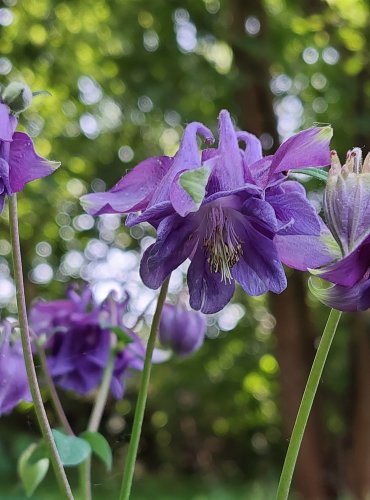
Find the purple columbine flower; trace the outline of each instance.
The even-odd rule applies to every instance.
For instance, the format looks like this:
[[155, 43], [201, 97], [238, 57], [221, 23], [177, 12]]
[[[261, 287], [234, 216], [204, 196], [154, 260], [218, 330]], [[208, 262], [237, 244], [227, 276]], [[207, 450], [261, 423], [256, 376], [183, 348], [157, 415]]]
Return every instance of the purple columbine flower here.
[[367, 310], [370, 306], [370, 153], [362, 164], [362, 153], [359, 148], [355, 148], [348, 152], [345, 164], [342, 167], [335, 151], [332, 155], [332, 163], [326, 188], [324, 194], [324, 201], [323, 205], [326, 222], [331, 232], [332, 237], [327, 231], [322, 239], [313, 239], [310, 250], [300, 249], [307, 254], [305, 259], [313, 261], [320, 259], [324, 261], [322, 267], [310, 265], [318, 269], [311, 269], [312, 274], [332, 283], [328, 288], [321, 288], [316, 285], [315, 280], [310, 280], [310, 289], [322, 302], [331, 307], [344, 311]]
[[93, 300], [91, 291], [89, 287], [85, 287], [80, 296], [72, 287], [67, 294], [67, 299], [48, 302], [36, 302], [30, 312], [30, 323], [33, 330], [37, 335], [45, 334], [47, 338], [45, 346], [50, 374], [58, 386], [66, 390], [70, 390], [82, 395], [86, 394], [97, 387], [100, 383], [112, 346], [112, 335], [109, 326], [116, 325], [122, 328], [132, 340], [117, 355], [111, 387], [111, 391], [114, 397], [121, 398], [124, 390], [124, 380], [130, 369], [142, 370], [145, 353], [145, 346], [139, 337], [133, 332], [122, 324], [122, 316], [127, 306], [128, 298], [120, 303], [110, 296], [102, 305], [97, 305]]
[[5, 320], [2, 324], [2, 330], [0, 333], [0, 415], [6, 414], [10, 412], [22, 401], [26, 401], [31, 402], [32, 400], [27, 379], [26, 370], [22, 352], [21, 340], [11, 341], [11, 324]]
[[22, 190], [26, 183], [46, 176], [52, 173], [60, 164], [59, 162], [49, 161], [37, 155], [33, 145], [32, 140], [27, 134], [20, 132], [15, 132], [18, 121], [0, 95], [0, 213], [2, 212], [6, 195], [11, 195]]
[[174, 305], [166, 303], [163, 308], [159, 328], [159, 339], [163, 347], [169, 348], [176, 354], [181, 357], [187, 356], [193, 353], [199, 349], [203, 343], [206, 331], [206, 324], [205, 317], [200, 313], [196, 311], [190, 311], [180, 305]]
[[[283, 143], [274, 155], [262, 158], [262, 148], [258, 139], [251, 134], [235, 131], [229, 114], [225, 109], [219, 116], [219, 146], [199, 152], [194, 137], [194, 131], [202, 130], [199, 124], [190, 124], [185, 132], [179, 152], [172, 161], [162, 164], [163, 170], [159, 180], [152, 172], [152, 159], [147, 167], [142, 163], [126, 176], [114, 192], [87, 195], [81, 199], [88, 212], [96, 214], [116, 212], [129, 213], [128, 227], [146, 220], [157, 228], [157, 241], [145, 251], [141, 264], [141, 277], [148, 287], [156, 289], [172, 271], [189, 257], [191, 261], [188, 274], [191, 307], [204, 313], [213, 313], [222, 309], [230, 300], [234, 291], [234, 280], [238, 281], [249, 295], [259, 295], [270, 290], [279, 294], [286, 286], [286, 278], [274, 240], [276, 235], [286, 238], [291, 235], [319, 235], [321, 231], [320, 219], [306, 198], [304, 190], [298, 183], [286, 180], [285, 172], [293, 168], [325, 166], [330, 163], [329, 143], [331, 136], [331, 127], [316, 127], [297, 134]], [[141, 198], [138, 204], [118, 205], [138, 195], [141, 178], [144, 183], [144, 192], [150, 194], [150, 200]], [[239, 141], [245, 142], [246, 150], [239, 149]]]

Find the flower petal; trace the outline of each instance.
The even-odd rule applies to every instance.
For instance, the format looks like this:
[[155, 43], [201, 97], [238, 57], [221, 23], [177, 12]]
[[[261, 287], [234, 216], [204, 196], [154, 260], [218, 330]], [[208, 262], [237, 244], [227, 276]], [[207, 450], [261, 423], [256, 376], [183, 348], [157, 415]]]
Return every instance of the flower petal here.
[[159, 288], [167, 276], [183, 262], [191, 253], [194, 247], [198, 243], [191, 237], [196, 227], [192, 215], [185, 218], [175, 215], [166, 218], [159, 224], [156, 242], [145, 251], [140, 264], [140, 276], [146, 286], [153, 289]]
[[27, 134], [19, 132], [15, 132], [10, 147], [9, 165], [10, 169], [10, 184], [12, 192], [18, 192], [22, 190], [26, 183], [46, 176], [54, 172], [55, 169], [59, 167], [60, 163], [50, 161], [41, 157], [36, 154], [31, 138]]
[[268, 291], [279, 293], [286, 289], [287, 283], [283, 267], [279, 259], [277, 251], [272, 240], [258, 231], [248, 222], [238, 226], [238, 234], [242, 235], [243, 243], [243, 253], [240, 259], [232, 269], [232, 275], [240, 284], [248, 294], [253, 296], [260, 295]]
[[91, 193], [80, 198], [80, 201], [85, 211], [92, 215], [99, 215], [105, 213], [121, 213], [134, 212], [144, 210], [147, 206], [161, 180], [172, 165], [173, 159], [166, 156], [160, 156], [147, 159], [141, 162], [128, 173], [110, 190], [106, 192]]
[[322, 228], [320, 236], [304, 235], [295, 234], [289, 235], [275, 235], [274, 242], [278, 251], [279, 257], [284, 264], [291, 268], [306, 271], [310, 269], [320, 268], [341, 257], [340, 248], [330, 233], [327, 229]]
[[296, 191], [290, 183], [287, 190], [284, 182], [282, 184], [267, 190], [265, 199], [271, 204], [275, 211], [276, 216], [281, 223], [281, 228], [278, 234], [302, 234], [319, 236], [321, 228], [320, 219], [315, 210], [308, 200], [305, 194], [302, 194], [299, 187]]
[[211, 272], [202, 248], [198, 248], [192, 259], [188, 272], [187, 278], [190, 296], [190, 305], [193, 309], [198, 310], [206, 314], [210, 314], [215, 313], [223, 309], [231, 299], [234, 293], [235, 287], [234, 282], [229, 283], [221, 280], [221, 274]]
[[320, 285], [326, 284], [325, 287], [318, 285], [317, 279], [311, 277], [308, 282], [309, 289], [314, 296], [324, 304], [329, 307], [346, 312], [355, 312], [360, 310], [360, 304], [362, 289], [363, 285], [359, 283], [352, 287], [345, 287], [321, 281]]
[[245, 131], [240, 131], [236, 133], [238, 141], [242, 141], [245, 143], [246, 147], [244, 154], [244, 160], [247, 167], [248, 167], [259, 160], [263, 158], [262, 151], [262, 145], [260, 140], [254, 135]]
[[333, 283], [347, 287], [351, 287], [361, 280], [365, 275], [370, 266], [370, 235], [362, 244], [345, 257], [320, 269], [311, 270], [312, 273]]
[[11, 114], [9, 109], [7, 105], [3, 103], [0, 103], [0, 140], [3, 141], [8, 141], [8, 142], [13, 140], [13, 135], [15, 131], [17, 124], [17, 120], [15, 116]]
[[295, 169], [313, 167], [323, 167], [329, 165], [331, 160], [329, 145], [333, 132], [329, 125], [324, 127], [315, 127], [307, 129], [294, 135], [285, 141], [278, 149], [274, 155], [271, 165], [271, 174]]

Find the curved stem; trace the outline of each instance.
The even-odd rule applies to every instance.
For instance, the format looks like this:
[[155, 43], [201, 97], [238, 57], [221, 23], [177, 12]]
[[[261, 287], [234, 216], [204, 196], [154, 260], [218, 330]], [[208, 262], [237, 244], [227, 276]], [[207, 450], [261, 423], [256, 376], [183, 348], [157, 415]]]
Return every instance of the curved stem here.
[[315, 396], [320, 380], [329, 350], [333, 339], [341, 316], [341, 312], [334, 309], [332, 309], [330, 313], [323, 333], [317, 350], [298, 412], [292, 433], [279, 483], [276, 500], [287, 500], [295, 466], [306, 426]]
[[135, 466], [145, 409], [151, 370], [153, 352], [161, 315], [167, 293], [170, 276], [168, 277], [162, 285], [159, 295], [156, 309], [154, 315], [147, 345], [145, 358], [136, 407], [134, 418], [131, 438], [128, 450], [122, 482], [121, 490], [119, 500], [128, 500], [130, 495]]
[[9, 199], [9, 219], [14, 271], [14, 277], [16, 285], [16, 294], [23, 352], [27, 374], [29, 384], [36, 415], [43, 437], [47, 446], [52, 464], [59, 486], [64, 498], [73, 499], [73, 495], [57, 450], [50, 426], [47, 417], [43, 404], [42, 398], [38, 384], [32, 353], [26, 308], [23, 277], [18, 221], [17, 210], [17, 201], [16, 196], [14, 193]]
[[64, 411], [60, 400], [54, 383], [51, 376], [47, 365], [47, 361], [46, 357], [45, 352], [42, 346], [36, 341], [37, 352], [40, 362], [41, 367], [49, 393], [52, 404], [55, 412], [66, 434], [75, 435], [69, 423]]

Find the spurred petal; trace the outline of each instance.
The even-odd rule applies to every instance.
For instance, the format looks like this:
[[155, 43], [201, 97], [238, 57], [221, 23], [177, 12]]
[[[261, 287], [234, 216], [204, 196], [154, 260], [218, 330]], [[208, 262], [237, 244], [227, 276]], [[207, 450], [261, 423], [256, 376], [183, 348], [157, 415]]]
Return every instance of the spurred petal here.
[[[180, 146], [178, 151], [173, 159], [171, 167], [161, 181], [154, 193], [149, 205], [151, 207], [161, 202], [169, 200], [173, 184], [177, 179], [178, 174], [183, 171], [195, 169], [201, 166], [201, 157], [198, 146], [197, 139], [198, 134], [202, 136], [207, 143], [212, 143], [214, 139], [210, 130], [202, 124], [197, 122], [192, 122], [185, 128]], [[177, 210], [176, 199], [174, 208]], [[180, 210], [182, 208], [180, 204]]]
[[169, 216], [173, 214], [174, 210], [172, 205], [170, 201], [165, 201], [155, 205], [152, 207], [148, 208], [141, 213], [140, 214], [130, 213], [126, 220], [126, 226], [131, 227], [140, 223], [145, 222], [149, 222], [153, 227], [157, 228], [159, 224], [164, 218]]
[[80, 201], [84, 209], [92, 215], [99, 215], [105, 213], [123, 213], [140, 211], [146, 208], [161, 180], [172, 165], [173, 159], [165, 156], [161, 156], [147, 159], [140, 163], [121, 179], [112, 189], [107, 192], [92, 193], [81, 197]]
[[293, 169], [316, 167], [324, 167], [330, 164], [331, 160], [329, 145], [332, 134], [332, 129], [329, 125], [324, 127], [315, 127], [307, 129], [294, 135], [285, 141], [278, 149], [274, 155], [271, 165], [271, 174], [286, 171]]
[[244, 185], [244, 172], [242, 152], [240, 150], [236, 133], [228, 111], [222, 110], [219, 115], [219, 144], [217, 150], [217, 157], [212, 174], [212, 180], [217, 186], [218, 191], [235, 189]]
[[0, 103], [0, 141], [13, 141], [13, 135], [17, 125], [17, 120], [15, 116], [11, 114], [9, 109], [7, 105], [3, 103]]
[[277, 231], [279, 227], [275, 212], [271, 204], [261, 199], [252, 197], [254, 198], [248, 198], [243, 204], [241, 210], [242, 213], [249, 218], [250, 222], [256, 227], [262, 228], [271, 234]]
[[247, 167], [248, 167], [259, 160], [263, 158], [262, 151], [262, 145], [259, 139], [254, 135], [250, 133], [244, 131], [240, 131], [236, 133], [236, 134], [239, 141], [243, 141], [245, 143], [246, 147], [244, 154], [244, 160]]
[[285, 289], [287, 284], [283, 267], [280, 261], [273, 241], [259, 232], [250, 224], [245, 222], [243, 226], [239, 225], [239, 233], [242, 237], [243, 241], [243, 254], [239, 260], [232, 269], [232, 275], [249, 295], [260, 295], [268, 291], [279, 293]]
[[225, 307], [232, 297], [235, 289], [235, 285], [233, 281], [231, 283], [222, 281], [220, 273], [214, 273], [210, 270], [202, 248], [198, 248], [192, 259], [188, 272], [187, 278], [190, 296], [190, 304], [193, 309], [198, 310], [206, 314], [216, 313]]
[[52, 173], [61, 164], [58, 162], [53, 162], [45, 159], [37, 155], [34, 149], [31, 138], [26, 134], [19, 132], [15, 132], [13, 136], [13, 141], [10, 147], [9, 165], [10, 169], [10, 184], [12, 192], [18, 192], [22, 190], [26, 183], [46, 176]]
[[145, 251], [140, 264], [140, 275], [145, 285], [153, 289], [159, 288], [167, 276], [183, 262], [191, 253], [195, 245], [197, 244], [196, 237], [193, 238], [193, 233], [196, 227], [191, 215], [184, 219], [177, 215], [173, 215], [164, 219], [158, 227], [157, 238], [156, 242]]
[[315, 210], [306, 197], [305, 193], [302, 194], [300, 185], [296, 183], [299, 187], [295, 190], [290, 182], [286, 189], [285, 182], [280, 185], [267, 190], [266, 195], [266, 201], [270, 203], [274, 209], [277, 217], [281, 224], [279, 234], [301, 234], [319, 236], [321, 227], [320, 219]]
[[341, 257], [340, 248], [328, 230], [322, 225], [320, 236], [304, 235], [295, 234], [289, 235], [275, 235], [274, 242], [278, 251], [279, 257], [284, 264], [292, 268], [304, 271], [311, 269], [319, 268]]

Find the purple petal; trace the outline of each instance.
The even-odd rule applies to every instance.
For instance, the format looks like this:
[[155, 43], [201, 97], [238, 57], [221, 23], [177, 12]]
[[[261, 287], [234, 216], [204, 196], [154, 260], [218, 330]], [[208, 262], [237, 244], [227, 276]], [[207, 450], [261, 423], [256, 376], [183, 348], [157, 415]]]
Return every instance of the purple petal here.
[[192, 216], [184, 218], [177, 215], [173, 215], [164, 219], [158, 227], [157, 238], [156, 242], [145, 251], [140, 264], [140, 275], [145, 285], [153, 289], [159, 288], [167, 276], [183, 262], [191, 253], [197, 242], [192, 236], [196, 227], [195, 222]]
[[370, 233], [370, 173], [365, 173], [357, 174], [352, 172], [345, 175], [329, 175], [327, 185], [324, 194], [324, 209], [328, 225], [336, 238], [340, 242], [344, 255], [348, 254], [360, 244]]
[[80, 201], [86, 211], [92, 215], [99, 215], [105, 213], [123, 213], [140, 211], [146, 208], [160, 182], [173, 163], [173, 158], [162, 156], [147, 159], [140, 163], [122, 178], [112, 189], [107, 192], [92, 193], [81, 197]]
[[4, 159], [0, 158], [0, 178], [2, 182], [2, 193], [11, 194], [13, 194], [12, 193], [9, 181], [9, 164]]
[[271, 164], [273, 156], [269, 155], [257, 161], [249, 166], [246, 166], [246, 178], [252, 179], [255, 184], [261, 188], [266, 188], [269, 183], [270, 178], [271, 174], [270, 169], [271, 171]]
[[11, 114], [9, 109], [7, 105], [3, 103], [0, 103], [0, 141], [5, 141], [9, 142], [13, 140], [13, 135], [15, 131], [17, 124], [17, 120], [15, 116]]
[[187, 278], [190, 296], [190, 305], [193, 309], [198, 310], [206, 314], [210, 314], [215, 313], [223, 309], [231, 299], [234, 293], [235, 287], [234, 282], [229, 283], [221, 280], [221, 273], [211, 273], [202, 248], [198, 248], [195, 254], [192, 258], [191, 264], [189, 268]]
[[331, 160], [329, 145], [332, 134], [332, 130], [330, 126], [324, 127], [315, 127], [305, 130], [294, 135], [285, 141], [278, 149], [274, 155], [271, 165], [271, 173], [276, 173], [296, 169], [314, 167], [324, 167], [330, 164]]
[[359, 247], [355, 249], [348, 255], [334, 263], [326, 266], [320, 269], [315, 270], [314, 274], [333, 283], [344, 286], [351, 287], [361, 280], [364, 277], [370, 266], [370, 235]]
[[245, 131], [240, 131], [236, 133], [238, 141], [242, 141], [245, 143], [246, 147], [244, 154], [244, 160], [247, 167], [258, 161], [262, 159], [263, 156], [262, 151], [262, 145], [259, 139], [254, 135]]
[[244, 183], [244, 170], [242, 154], [240, 150], [236, 133], [228, 111], [222, 110], [219, 115], [219, 144], [217, 150], [217, 160], [213, 169], [212, 176], [213, 183], [217, 184], [217, 191], [229, 190], [241, 187]]
[[18, 192], [22, 190], [26, 183], [46, 176], [52, 173], [60, 164], [57, 162], [52, 162], [37, 155], [34, 149], [31, 138], [26, 134], [18, 132], [15, 132], [13, 136], [13, 142], [11, 143], [10, 150], [9, 164], [10, 168], [10, 185], [13, 192]]
[[253, 225], [266, 230], [270, 233], [275, 233], [278, 229], [278, 223], [275, 212], [271, 204], [261, 199], [252, 197], [246, 200], [242, 205], [241, 212], [250, 219], [250, 221]]
[[169, 200], [173, 184], [176, 180], [178, 174], [183, 171], [195, 169], [201, 166], [201, 154], [200, 156], [197, 140], [197, 134], [201, 135], [207, 143], [212, 143], [214, 139], [210, 130], [202, 124], [197, 122], [192, 122], [185, 128], [179, 149], [174, 158], [171, 167], [161, 181], [154, 193], [149, 205], [151, 207], [161, 202]]
[[[315, 279], [310, 278], [308, 283], [311, 293], [321, 302], [327, 306], [345, 312], [354, 312], [365, 309], [361, 309], [361, 300], [364, 286], [363, 283], [358, 283], [352, 287], [346, 287], [325, 282], [321, 283], [326, 287], [318, 286], [317, 287]], [[369, 301], [368, 306], [370, 305]]]
[[271, 204], [275, 211], [276, 216], [281, 223], [281, 228], [278, 234], [302, 234], [319, 236], [321, 227], [320, 219], [314, 208], [307, 199], [306, 194], [303, 195], [299, 187], [296, 191], [290, 183], [287, 190], [285, 188], [285, 182], [280, 185], [267, 190], [266, 195], [266, 200]]
[[238, 231], [243, 240], [243, 253], [239, 260], [232, 269], [232, 275], [240, 284], [248, 294], [253, 296], [260, 295], [268, 291], [279, 293], [285, 289], [287, 284], [283, 267], [280, 261], [274, 244], [272, 240], [259, 232], [248, 222], [244, 222], [243, 226], [239, 225]]
[[328, 230], [323, 225], [320, 236], [304, 235], [276, 235], [274, 238], [274, 243], [278, 251], [279, 257], [284, 264], [292, 268], [304, 271], [317, 268], [324, 266], [340, 257], [341, 253], [338, 245]]

